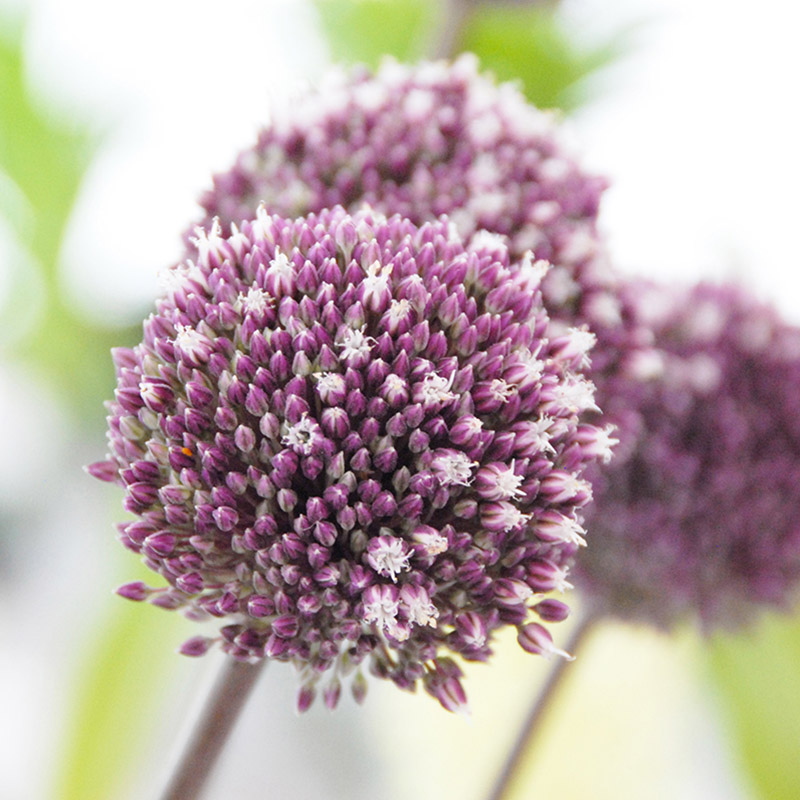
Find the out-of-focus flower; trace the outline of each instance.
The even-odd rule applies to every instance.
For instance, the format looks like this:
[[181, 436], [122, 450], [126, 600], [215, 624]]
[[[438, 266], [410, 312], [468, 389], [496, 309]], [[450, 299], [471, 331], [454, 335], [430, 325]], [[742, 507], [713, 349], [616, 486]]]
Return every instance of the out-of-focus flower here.
[[[192, 618], [218, 617], [225, 622], [218, 638], [191, 638], [183, 652], [199, 656], [215, 641], [238, 659], [272, 658], [295, 663], [301, 674], [300, 709], [309, 706], [321, 681], [325, 704], [336, 705], [342, 677], [366, 660], [373, 672], [409, 689], [420, 681], [449, 710], [465, 704], [459, 669], [449, 654], [485, 661], [494, 629], [514, 625], [525, 650], [558, 653], [546, 629], [530, 619], [530, 606], [543, 622], [564, 619], [564, 605], [541, 596], [565, 588], [568, 563], [583, 538], [579, 509], [590, 499], [590, 485], [580, 476], [586, 464], [605, 453], [604, 432], [578, 420], [593, 404], [591, 383], [581, 376], [587, 342], [582, 331], [551, 337], [538, 286], [542, 272], [526, 265], [509, 269], [509, 252], [496, 238], [464, 244], [445, 219], [417, 227], [408, 220], [365, 212], [350, 216], [340, 208], [291, 221], [261, 210], [226, 236], [217, 224], [196, 233], [196, 259], [167, 271], [164, 294], [144, 326], [144, 341], [134, 349], [115, 350], [118, 384], [109, 419], [110, 456], [89, 468], [92, 474], [126, 487], [125, 506], [137, 519], [119, 526], [121, 541], [167, 580], [164, 589], [129, 583], [119, 593], [167, 608], [181, 608]], [[357, 698], [364, 696], [360, 672], [351, 686]]]
[[653, 330], [654, 346], [622, 353], [614, 369], [597, 376], [599, 402], [619, 426], [620, 445], [610, 466], [592, 471], [596, 499], [586, 516], [592, 531], [592, 550], [580, 552], [575, 583], [588, 594], [595, 612], [667, 627], [684, 618], [697, 615], [704, 629], [739, 624], [758, 605], [787, 606], [800, 576], [800, 331], [781, 322], [773, 309], [762, 304], [740, 287], [703, 284], [680, 291], [636, 282], [627, 288], [626, 306], [635, 311], [638, 323]]
[[398, 213], [419, 225], [446, 213], [462, 237], [499, 235], [507, 242], [513, 262], [526, 258], [529, 251], [554, 265], [543, 284], [545, 299], [554, 306], [551, 314], [574, 324], [588, 323], [591, 328], [619, 323], [621, 313], [614, 293], [606, 289], [614, 280], [596, 230], [596, 216], [605, 180], [587, 173], [576, 161], [554, 114], [530, 106], [515, 84], [496, 84], [491, 77], [479, 73], [475, 56], [463, 55], [451, 64], [443, 61], [409, 66], [386, 60], [375, 75], [364, 69], [330, 73], [318, 89], [301, 96], [262, 131], [255, 146], [241, 153], [232, 169], [215, 177], [213, 188], [202, 199], [206, 226], [217, 216], [224, 226], [251, 218], [261, 201], [272, 214], [302, 215], [340, 204], [353, 213], [365, 204], [387, 215]]

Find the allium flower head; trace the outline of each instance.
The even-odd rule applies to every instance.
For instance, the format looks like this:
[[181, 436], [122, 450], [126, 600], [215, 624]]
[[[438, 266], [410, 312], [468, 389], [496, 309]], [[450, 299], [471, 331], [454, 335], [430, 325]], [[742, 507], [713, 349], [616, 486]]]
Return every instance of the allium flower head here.
[[620, 312], [613, 294], [604, 289], [612, 279], [595, 227], [599, 201], [606, 182], [580, 168], [554, 115], [530, 106], [515, 84], [496, 84], [491, 77], [479, 73], [475, 57], [465, 54], [449, 65], [445, 61], [408, 66], [387, 60], [374, 75], [364, 69], [329, 74], [321, 87], [295, 99], [288, 111], [276, 114], [272, 123], [262, 131], [255, 146], [240, 155], [232, 169], [215, 177], [213, 189], [202, 198], [207, 226], [216, 215], [224, 225], [251, 218], [260, 201], [272, 212], [292, 216], [341, 205], [353, 212], [366, 204], [387, 215], [398, 213], [419, 225], [446, 213], [462, 237], [503, 237], [515, 262], [527, 257], [528, 251], [554, 265], [542, 288], [557, 314], [595, 324], [618, 324]]
[[[342, 677], [362, 663], [406, 689], [419, 681], [451, 711], [465, 702], [453, 653], [476, 661], [488, 658], [492, 632], [503, 625], [517, 626], [521, 645], [532, 652], [558, 652], [543, 625], [529, 621], [531, 605], [542, 621], [557, 621], [567, 614], [562, 602], [540, 596], [567, 587], [567, 565], [581, 539], [581, 509], [592, 493], [580, 473], [595, 455], [601, 431], [578, 421], [586, 402], [567, 401], [562, 387], [577, 385], [591, 398], [591, 384], [579, 374], [583, 357], [572, 353], [562, 338], [549, 339], [536, 274], [509, 266], [508, 250], [500, 243], [464, 245], [445, 220], [417, 227], [406, 219], [333, 210], [291, 221], [260, 210], [256, 218], [225, 234], [217, 224], [196, 234], [196, 261], [175, 268], [138, 347], [114, 351], [118, 385], [109, 420], [110, 455], [89, 470], [126, 488], [125, 506], [137, 519], [120, 526], [121, 541], [168, 581], [161, 590], [129, 583], [122, 595], [224, 622], [218, 639], [194, 637], [183, 652], [200, 655], [215, 641], [238, 659], [271, 658], [295, 663], [301, 674], [300, 708], [307, 708], [321, 679], [326, 704], [336, 705]], [[356, 677], [352, 691], [363, 697], [363, 677]]]
[[627, 304], [654, 333], [653, 347], [625, 353], [613, 371], [598, 376], [598, 396], [609, 416], [618, 421], [620, 444], [610, 465], [592, 475], [596, 498], [587, 514], [593, 535], [592, 544], [578, 559], [576, 584], [586, 591], [598, 612], [667, 626], [696, 614], [705, 629], [739, 624], [759, 604], [787, 606], [800, 574], [800, 331], [780, 322], [774, 310], [757, 302], [743, 289], [702, 284], [691, 289], [672, 290], [636, 283], [628, 287]]

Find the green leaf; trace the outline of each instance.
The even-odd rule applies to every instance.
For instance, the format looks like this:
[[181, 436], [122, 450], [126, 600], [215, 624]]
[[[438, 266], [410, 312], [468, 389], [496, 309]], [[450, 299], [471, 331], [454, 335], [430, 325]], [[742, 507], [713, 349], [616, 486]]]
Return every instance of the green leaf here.
[[597, 69], [608, 64], [622, 52], [622, 40], [619, 36], [601, 46], [587, 48], [576, 44], [553, 9], [545, 6], [531, 6], [515, 7], [486, 3], [468, 18], [461, 36], [460, 45], [462, 50], [474, 52], [480, 59], [483, 66], [493, 72], [501, 80], [521, 79], [527, 98], [539, 107], [568, 110], [575, 107], [583, 99], [579, 82]]
[[35, 215], [32, 228], [21, 232], [27, 241], [33, 254], [46, 270], [54, 270], [64, 228], [93, 148], [92, 140], [85, 131], [48, 113], [33, 95], [26, 81], [22, 44], [22, 26], [18, 22], [4, 32], [0, 29], [0, 105], [0, 167], [24, 195]]
[[[76, 681], [73, 705], [67, 715], [67, 726], [63, 733], [63, 746], [53, 797], [59, 800], [85, 800], [89, 798], [112, 798], [124, 796], [123, 789], [143, 766], [152, 732], [159, 726], [160, 711], [179, 671], [186, 661], [174, 651], [186, 636], [188, 623], [177, 614], [114, 597], [104, 623], [100, 622], [96, 639], [85, 644], [85, 652]], [[141, 578], [149, 581], [153, 574], [141, 567]], [[126, 579], [131, 580], [130, 562], [126, 559]]]
[[315, 0], [322, 26], [328, 38], [332, 56], [335, 61], [347, 64], [362, 63], [375, 67], [383, 55], [391, 55], [402, 61], [412, 61], [421, 58], [429, 45], [429, 37], [436, 29], [437, 20], [440, 10], [434, 0]]
[[14, 291], [6, 308], [0, 308], [4, 320], [13, 322], [25, 334], [4, 336], [4, 349], [13, 357], [38, 371], [77, 412], [100, 421], [101, 403], [113, 382], [113, 371], [109, 355], [110, 346], [136, 340], [134, 331], [90, 323], [65, 300], [58, 269], [61, 243], [79, 187], [97, 141], [82, 127], [49, 113], [27, 85], [23, 49], [23, 23], [4, 23], [0, 28], [0, 184], [9, 190], [0, 210], [16, 234], [18, 247], [11, 260], [11, 282], [15, 290], [35, 291], [37, 296], [22, 304]]
[[788, 618], [774, 615], [762, 622], [756, 630], [735, 636], [716, 635], [707, 652], [711, 674], [723, 705], [723, 714], [730, 724], [730, 732], [755, 789], [763, 800], [796, 800], [800, 794], [800, 617]]

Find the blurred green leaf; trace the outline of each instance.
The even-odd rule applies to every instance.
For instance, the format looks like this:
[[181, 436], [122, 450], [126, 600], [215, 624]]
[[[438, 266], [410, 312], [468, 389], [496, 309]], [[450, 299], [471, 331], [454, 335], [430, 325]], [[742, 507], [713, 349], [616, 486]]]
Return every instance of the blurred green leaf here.
[[[122, 789], [143, 766], [143, 757], [147, 755], [150, 729], [159, 726], [159, 712], [183, 659], [174, 650], [186, 637], [187, 621], [174, 613], [116, 598], [104, 624], [98, 621], [99, 628], [95, 640], [87, 643], [74, 693], [74, 703], [67, 715], [68, 722], [63, 734], [64, 748], [57, 773], [54, 797], [58, 800], [79, 800], [122, 797]], [[139, 577], [151, 583], [153, 575], [142, 566]], [[125, 559], [125, 580], [131, 580], [130, 560]]]
[[501, 80], [520, 79], [529, 100], [539, 107], [571, 110], [583, 100], [578, 83], [591, 73], [614, 60], [623, 50], [622, 40], [618, 37], [604, 45], [591, 48], [578, 45], [553, 8], [546, 5], [520, 6], [486, 3], [467, 19], [460, 41], [461, 50], [474, 52], [480, 59], [483, 66], [493, 72]]
[[723, 704], [723, 712], [730, 724], [731, 733], [755, 788], [763, 800], [796, 800], [800, 794], [800, 617], [788, 618], [774, 615], [760, 623], [757, 630], [735, 636], [716, 635], [707, 651], [711, 674]]
[[[108, 349], [123, 338], [133, 342], [135, 333], [97, 325], [85, 320], [64, 298], [58, 272], [59, 255], [64, 234], [83, 177], [97, 143], [84, 129], [49, 112], [32, 93], [25, 76], [22, 22], [6, 23], [0, 26], [0, 167], [10, 200], [0, 209], [15, 232], [19, 243], [29, 257], [15, 259], [12, 265], [12, 293], [8, 308], [0, 309], [4, 319], [20, 320], [28, 308], [32, 317], [23, 337], [10, 338], [5, 345], [12, 355], [38, 370], [76, 410], [100, 420], [100, 404], [114, 378]], [[37, 302], [20, 302], [20, 287], [37, 287]], [[40, 270], [41, 280], [31, 282], [30, 277], [20, 272]]]
[[22, 192], [36, 216], [33, 222], [33, 230], [20, 231], [21, 236], [30, 243], [30, 249], [46, 270], [54, 270], [64, 228], [93, 148], [90, 137], [78, 128], [55, 118], [40, 107], [32, 96], [25, 79], [21, 24], [14, 24], [0, 38], [0, 110], [0, 166]]
[[439, 9], [435, 0], [316, 0], [316, 6], [335, 61], [347, 64], [362, 63], [375, 67], [383, 55], [391, 55], [402, 61], [412, 61], [422, 57], [430, 43], [430, 36], [435, 30]]

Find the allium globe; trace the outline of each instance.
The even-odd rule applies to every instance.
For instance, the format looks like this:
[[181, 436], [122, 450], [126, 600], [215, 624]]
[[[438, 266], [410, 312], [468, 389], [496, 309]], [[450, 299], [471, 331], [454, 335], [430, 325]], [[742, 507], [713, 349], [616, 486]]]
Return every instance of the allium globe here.
[[760, 605], [788, 606], [796, 595], [800, 566], [800, 331], [781, 322], [776, 312], [739, 287], [703, 284], [687, 289], [671, 289], [637, 282], [627, 286], [625, 304], [654, 335], [653, 346], [624, 354], [613, 370], [597, 375], [599, 403], [618, 424], [620, 444], [610, 465], [592, 472], [595, 499], [586, 516], [592, 531], [592, 547], [581, 553], [576, 566], [576, 585], [586, 593], [595, 613], [669, 627], [686, 618], [698, 618], [704, 630], [738, 625]]
[[[169, 270], [164, 294], [145, 324], [142, 344], [113, 353], [119, 382], [109, 416], [110, 455], [89, 470], [126, 488], [125, 507], [136, 519], [119, 526], [121, 541], [167, 580], [163, 589], [130, 583], [119, 590], [125, 597], [183, 610], [192, 618], [218, 617], [224, 624], [217, 637], [195, 637], [184, 645], [184, 653], [200, 654], [216, 641], [238, 660], [268, 658], [295, 663], [301, 675], [300, 709], [308, 706], [319, 688], [328, 706], [337, 704], [343, 677], [365, 662], [375, 674], [411, 689], [420, 681], [450, 711], [464, 706], [459, 667], [450, 655], [481, 661], [490, 656], [492, 633], [501, 626], [516, 625], [524, 649], [548, 655], [559, 652], [542, 623], [564, 619], [567, 606], [546, 594], [565, 588], [568, 564], [582, 538], [580, 508], [591, 498], [583, 467], [605, 453], [607, 432], [579, 421], [583, 411], [594, 408], [593, 385], [580, 374], [591, 339], [582, 330], [551, 338], [538, 286], [542, 271], [527, 262], [510, 270], [508, 250], [494, 238], [464, 244], [445, 219], [418, 227], [397, 215], [387, 220], [368, 211], [350, 216], [341, 208], [291, 220], [261, 210], [254, 219], [224, 234], [217, 224], [196, 234], [197, 259]], [[351, 687], [357, 698], [363, 696], [365, 681], [359, 671]]]
[[529, 105], [515, 84], [499, 84], [479, 72], [475, 56], [463, 55], [451, 64], [443, 61], [407, 66], [387, 59], [374, 75], [365, 69], [329, 73], [320, 87], [294, 99], [289, 110], [276, 113], [271, 124], [261, 131], [256, 145], [240, 154], [231, 170], [215, 177], [213, 187], [202, 199], [205, 226], [217, 216], [224, 226], [251, 218], [262, 201], [271, 213], [302, 215], [340, 204], [353, 213], [366, 204], [385, 215], [400, 214], [419, 225], [446, 213], [465, 239], [482, 230], [506, 237], [512, 261], [520, 261], [528, 251], [554, 265], [542, 288], [554, 314], [573, 324], [588, 323], [591, 328], [618, 323], [620, 312], [614, 293], [606, 290], [614, 279], [596, 230], [596, 218], [605, 180], [588, 173], [577, 162], [555, 115]]

